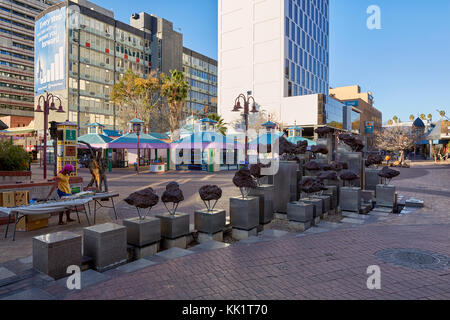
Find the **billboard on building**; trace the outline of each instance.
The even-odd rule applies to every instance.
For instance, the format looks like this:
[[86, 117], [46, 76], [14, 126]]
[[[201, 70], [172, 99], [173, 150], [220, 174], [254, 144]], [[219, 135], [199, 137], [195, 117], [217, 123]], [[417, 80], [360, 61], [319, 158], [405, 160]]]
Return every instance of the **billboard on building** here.
[[66, 7], [62, 7], [45, 15], [36, 22], [35, 27], [35, 94], [41, 94], [45, 91], [53, 91], [66, 89]]

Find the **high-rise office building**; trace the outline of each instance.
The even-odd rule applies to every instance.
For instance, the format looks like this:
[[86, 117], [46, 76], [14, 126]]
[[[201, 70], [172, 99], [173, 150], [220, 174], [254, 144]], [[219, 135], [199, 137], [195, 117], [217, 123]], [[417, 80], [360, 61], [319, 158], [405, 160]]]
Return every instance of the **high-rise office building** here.
[[[218, 12], [219, 62], [219, 100], [218, 104], [219, 112], [228, 123], [239, 116], [231, 112], [235, 98], [241, 93], [251, 91], [261, 109], [276, 115], [279, 120], [292, 125], [296, 119], [299, 125], [303, 114], [312, 112], [305, 103], [300, 103], [299, 96], [321, 94], [328, 96], [329, 80], [329, 0], [219, 0]], [[310, 125], [317, 125], [318, 114], [316, 110], [310, 117], [317, 119]]]
[[193, 115], [194, 117], [199, 118], [205, 117], [209, 113], [217, 113], [217, 61], [192, 50], [183, 47], [183, 71], [191, 89], [189, 93], [187, 102], [183, 111], [182, 118], [186, 118]]
[[34, 93], [33, 95], [34, 67], [34, 26], [35, 17], [41, 12], [50, 6], [60, 1], [58, 0], [0, 0], [0, 116], [8, 116], [12, 117], [11, 122], [28, 123], [32, 120], [34, 115], [33, 109]]
[[[183, 70], [183, 45], [182, 34], [174, 30], [172, 22], [144, 12], [131, 14], [130, 25], [116, 20], [113, 12], [85, 0], [65, 1], [49, 8], [37, 17], [36, 24], [36, 57], [36, 67], [35, 106], [40, 96], [46, 90], [55, 94], [61, 99], [65, 113], [51, 113], [48, 120], [63, 121], [67, 120], [79, 124], [81, 135], [87, 133], [87, 126], [94, 121], [101, 123], [107, 129], [124, 129], [124, 119], [134, 114], [134, 110], [128, 110], [111, 102], [111, 94], [114, 86], [123, 76], [130, 69], [140, 77], [146, 78], [152, 71], [169, 74], [172, 69]], [[167, 110], [156, 109], [157, 114], [150, 119], [153, 131], [168, 131]], [[35, 113], [35, 127], [42, 132], [43, 126], [43, 114]]]

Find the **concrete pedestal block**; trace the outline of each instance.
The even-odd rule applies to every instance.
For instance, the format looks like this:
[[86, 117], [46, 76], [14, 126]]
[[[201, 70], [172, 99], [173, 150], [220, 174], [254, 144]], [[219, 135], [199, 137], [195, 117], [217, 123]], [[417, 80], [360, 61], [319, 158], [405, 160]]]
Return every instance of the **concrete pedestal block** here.
[[248, 197], [247, 199], [243, 199], [240, 197], [234, 197], [230, 199], [230, 221], [232, 228], [235, 228], [243, 230], [251, 230], [255, 228], [259, 225], [259, 197]]
[[373, 203], [371, 202], [375, 201], [375, 191], [367, 190], [362, 190], [361, 193], [362, 200], [367, 203]]
[[361, 208], [361, 190], [360, 188], [348, 187], [343, 187], [341, 188], [340, 189], [340, 210], [360, 213], [359, 212]]
[[323, 194], [326, 195], [330, 196], [330, 208], [332, 209], [336, 209], [338, 205], [338, 187], [336, 186], [330, 185], [326, 185], [327, 190], [324, 191]]
[[199, 233], [214, 234], [223, 231], [225, 227], [226, 221], [226, 210], [217, 210], [209, 211], [206, 209], [201, 210], [195, 211], [194, 218], [194, 222], [195, 228]]
[[127, 262], [127, 229], [123, 226], [111, 223], [106, 223], [89, 227], [83, 229], [84, 246], [84, 255], [92, 258], [96, 270], [102, 272]]
[[174, 239], [164, 238], [161, 241], [161, 250], [165, 250], [170, 249], [174, 247], [177, 247], [182, 249], [186, 249], [188, 244], [188, 236], [182, 236]]
[[256, 188], [250, 190], [249, 196], [255, 197], [259, 197], [259, 224], [266, 224], [273, 220], [274, 216], [274, 197], [275, 185], [261, 185]]
[[275, 213], [275, 218], [281, 220], [287, 220], [287, 213]]
[[287, 217], [289, 221], [293, 221], [300, 222], [304, 223], [312, 221], [314, 217], [314, 207], [312, 204], [308, 204], [303, 202], [292, 202], [288, 204], [288, 210]]
[[391, 185], [386, 185], [380, 184], [376, 186], [376, 202], [377, 206], [393, 208], [394, 207], [396, 203], [395, 198], [395, 186]]
[[151, 244], [161, 241], [161, 224], [160, 219], [152, 217], [146, 217], [145, 219], [136, 218], [128, 219], [124, 219], [123, 224], [127, 229], [127, 243], [137, 247], [144, 247]]
[[313, 198], [323, 199], [323, 214], [328, 214], [328, 213], [331, 209], [331, 196], [327, 195], [316, 195], [318, 196], [313, 196]]
[[365, 171], [365, 190], [370, 190], [375, 191], [377, 186], [377, 185], [381, 184], [381, 179], [382, 178], [377, 175], [381, 172], [381, 169], [370, 168], [366, 168]]
[[138, 247], [132, 246], [132, 249], [130, 249], [134, 252], [132, 254], [133, 260], [139, 260], [139, 259], [151, 256], [159, 252], [160, 248], [160, 241], [157, 242], [143, 247]]
[[296, 180], [297, 186], [297, 196], [295, 200], [296, 202], [300, 197], [301, 193], [301, 189], [298, 186], [301, 181], [302, 181], [303, 177], [303, 172], [302, 168], [301, 168], [297, 170], [297, 182]]
[[219, 231], [219, 232], [212, 234], [213, 233], [208, 233], [198, 232], [197, 242], [199, 243], [203, 243], [211, 241], [214, 241], [223, 242], [223, 231]]
[[315, 177], [319, 176], [322, 172], [323, 171], [317, 170], [309, 170], [305, 169], [305, 177]]
[[361, 178], [352, 182], [354, 186], [358, 187], [362, 187], [363, 186], [363, 182], [365, 169], [365, 165], [363, 157], [361, 152], [342, 152], [338, 151], [338, 155], [337, 157], [339, 162], [344, 162], [348, 163], [349, 170], [355, 173]]
[[287, 205], [292, 197], [297, 196], [296, 174], [298, 166], [297, 162], [293, 161], [279, 161], [279, 169], [277, 173], [273, 179], [275, 187], [274, 198], [274, 212], [287, 213]]
[[321, 218], [319, 217], [315, 217], [312, 222], [313, 227], [314, 226], [318, 226], [321, 220]]
[[55, 279], [59, 279], [67, 276], [67, 267], [74, 265], [80, 266], [82, 261], [82, 236], [66, 231], [39, 236], [33, 238], [33, 268]]
[[311, 228], [311, 221], [305, 222], [290, 221], [289, 224], [290, 227], [296, 231], [300, 232], [304, 232], [309, 229]]
[[189, 224], [189, 215], [182, 213], [176, 213], [174, 216], [168, 213], [163, 214], [155, 216], [161, 220], [161, 237], [167, 239], [176, 239], [187, 235], [190, 233]]
[[256, 227], [250, 230], [243, 230], [235, 228], [232, 229], [232, 238], [237, 241], [244, 240], [252, 236], [257, 236], [257, 229]]
[[257, 229], [258, 232], [262, 232], [267, 230], [271, 230], [273, 227], [273, 221], [270, 222], [265, 224], [260, 224]]
[[314, 206], [313, 215], [314, 218], [320, 218], [323, 214], [323, 201], [322, 199], [314, 198], [310, 197], [310, 198], [301, 199], [300, 202], [303, 202], [307, 204], [311, 204]]

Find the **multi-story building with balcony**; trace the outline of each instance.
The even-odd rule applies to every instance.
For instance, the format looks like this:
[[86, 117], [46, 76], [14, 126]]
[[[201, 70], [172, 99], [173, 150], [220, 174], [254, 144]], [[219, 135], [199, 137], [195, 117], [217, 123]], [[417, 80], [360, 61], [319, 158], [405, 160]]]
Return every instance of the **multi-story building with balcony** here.
[[[95, 121], [104, 125], [106, 129], [116, 129], [118, 125], [118, 116], [124, 112], [134, 112], [130, 110], [121, 110], [121, 107], [113, 104], [110, 99], [114, 84], [118, 82], [127, 70], [131, 70], [140, 77], [146, 77], [152, 69], [158, 69], [160, 65], [159, 44], [155, 34], [150, 31], [143, 31], [114, 19], [114, 13], [85, 0], [66, 1], [51, 7], [38, 16], [36, 23], [40, 23], [41, 19], [46, 19], [46, 15], [62, 8], [67, 8], [66, 39], [65, 48], [67, 55], [65, 60], [68, 65], [65, 69], [67, 84], [63, 89], [53, 92], [61, 98], [63, 103], [64, 114], [51, 113], [49, 120], [62, 121], [68, 120], [79, 124], [80, 134], [87, 133], [87, 125]], [[36, 113], [36, 128], [43, 129], [43, 119], [42, 114]], [[39, 93], [35, 98], [35, 104], [38, 104]], [[72, 14], [76, 14], [78, 18], [73, 18]], [[65, 32], [60, 29], [61, 35]]]
[[217, 113], [217, 61], [187, 48], [183, 48], [183, 71], [191, 89], [189, 93], [187, 102], [182, 112], [182, 118], [193, 116], [197, 118], [203, 118], [209, 113]]
[[29, 123], [34, 117], [33, 107], [34, 95], [34, 33], [35, 17], [49, 6], [59, 2], [59, 0], [0, 0], [0, 116], [8, 116], [14, 124], [17, 122], [13, 117], [19, 117], [21, 123]]

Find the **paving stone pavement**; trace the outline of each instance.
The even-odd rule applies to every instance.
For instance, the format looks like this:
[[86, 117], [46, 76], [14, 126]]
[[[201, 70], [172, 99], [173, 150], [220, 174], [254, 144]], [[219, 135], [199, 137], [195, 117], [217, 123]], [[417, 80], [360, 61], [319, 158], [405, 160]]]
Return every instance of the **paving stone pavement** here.
[[[17, 281], [8, 285], [0, 285], [0, 298], [33, 298], [41, 294], [43, 298], [72, 299], [223, 299], [231, 300], [252, 299], [450, 299], [450, 269], [448, 265], [439, 270], [421, 270], [398, 265], [379, 259], [376, 254], [384, 250], [398, 248], [420, 250], [434, 253], [438, 256], [450, 257], [450, 166], [423, 166], [416, 168], [402, 169], [401, 178], [393, 181], [399, 191], [405, 198], [412, 197], [425, 200], [425, 207], [421, 209], [411, 208], [401, 215], [370, 214], [368, 218], [356, 215], [352, 218], [363, 223], [332, 223], [324, 221], [301, 235], [271, 230], [245, 241], [222, 247], [216, 243], [189, 248], [189, 255], [182, 249], [145, 258], [153, 264], [146, 266], [139, 261], [126, 270], [118, 268], [101, 274], [91, 271], [88, 275], [90, 283], [86, 283], [81, 291], [68, 291], [63, 284], [65, 279], [53, 281], [29, 269], [30, 259], [9, 261], [0, 265], [17, 275]], [[376, 264], [381, 268], [381, 290], [367, 290], [367, 267]]]

